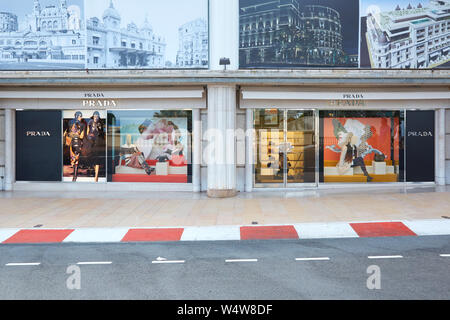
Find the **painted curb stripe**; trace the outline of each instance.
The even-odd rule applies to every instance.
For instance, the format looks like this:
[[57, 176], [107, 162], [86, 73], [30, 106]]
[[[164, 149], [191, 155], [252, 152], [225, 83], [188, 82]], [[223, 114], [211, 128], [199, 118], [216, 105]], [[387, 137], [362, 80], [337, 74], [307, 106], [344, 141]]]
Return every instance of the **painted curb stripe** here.
[[407, 221], [402, 221], [407, 227], [415, 233], [420, 236], [433, 235], [450, 235], [450, 220], [436, 219], [431, 220]]
[[184, 230], [183, 228], [162, 228], [158, 229], [130, 229], [121, 241], [124, 242], [155, 242], [176, 241], [180, 241], [182, 235]]
[[25, 229], [19, 231], [9, 238], [3, 242], [4, 244], [25, 243], [60, 243], [68, 236], [74, 231], [74, 229], [62, 230], [35, 230]]
[[410, 221], [353, 223], [342, 222], [326, 223], [303, 223], [290, 225], [268, 226], [215, 226], [176, 228], [92, 228], [66, 229], [24, 229], [12, 228], [0, 229], [0, 244], [62, 243], [102, 243], [132, 242], [199, 241], [254, 240], [283, 239], [314, 239], [337, 238], [382, 237], [441, 235], [450, 235], [450, 221], [437, 220], [414, 220]]
[[212, 241], [235, 240], [240, 240], [240, 226], [215, 226], [207, 227], [186, 227], [181, 238], [181, 241]]
[[385, 237], [408, 236], [418, 236], [401, 222], [376, 222], [374, 223], [351, 223], [350, 225], [356, 232], [360, 237]]
[[128, 228], [80, 228], [71, 233], [63, 242], [84, 243], [90, 243], [101, 242], [105, 243], [112, 242], [120, 242], [129, 230]]
[[338, 222], [334, 223], [309, 223], [293, 224], [298, 234], [300, 239], [312, 239], [335, 238], [358, 238], [359, 236], [355, 231], [348, 223], [342, 222]]
[[267, 226], [245, 227], [240, 227], [241, 235], [241, 240], [257, 240], [280, 239], [300, 239], [293, 225], [289, 225], [285, 226]]

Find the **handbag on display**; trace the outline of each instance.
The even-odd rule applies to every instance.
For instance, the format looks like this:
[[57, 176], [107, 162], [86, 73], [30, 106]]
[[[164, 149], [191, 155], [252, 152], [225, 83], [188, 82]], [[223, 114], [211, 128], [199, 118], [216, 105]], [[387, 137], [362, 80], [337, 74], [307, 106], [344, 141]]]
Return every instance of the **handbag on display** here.
[[374, 156], [374, 161], [377, 162], [384, 162], [386, 157], [385, 156], [384, 154], [380, 154], [376, 153]]

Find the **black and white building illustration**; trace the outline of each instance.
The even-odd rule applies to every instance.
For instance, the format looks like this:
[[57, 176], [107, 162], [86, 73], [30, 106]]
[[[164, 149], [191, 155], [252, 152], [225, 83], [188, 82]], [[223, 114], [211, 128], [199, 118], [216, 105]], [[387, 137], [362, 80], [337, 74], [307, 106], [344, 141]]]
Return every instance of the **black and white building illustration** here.
[[0, 4], [0, 69], [76, 69], [85, 67], [85, 32], [83, 16], [83, 0], [46, 0], [47, 5], [42, 5], [40, 0], [23, 0], [16, 2]]
[[87, 29], [87, 69], [151, 69], [174, 68], [208, 68], [208, 35], [207, 0], [193, 0], [188, 3], [180, 0], [172, 0], [165, 2], [153, 0], [93, 0], [86, 3]]
[[190, 67], [195, 68], [208, 66], [208, 25], [205, 19], [200, 18], [180, 26], [179, 31], [179, 49], [177, 55], [177, 67]]
[[165, 39], [160, 35], [155, 34], [151, 25], [146, 18], [144, 24], [138, 27], [134, 22], [130, 22], [122, 21], [121, 15], [116, 9], [112, 0], [111, 0], [109, 7], [105, 9], [102, 17], [91, 17], [87, 22], [87, 51], [88, 55], [87, 60], [87, 67], [96, 69], [101, 68], [137, 68], [141, 67], [154, 68], [163, 68], [165, 63]]
[[[363, 28], [367, 31], [362, 34], [362, 42], [364, 51], [368, 51], [368, 60], [365, 65], [374, 68], [404, 68], [409, 69], [432, 68], [442, 66], [450, 62], [450, 0], [431, 0], [426, 2], [410, 3], [406, 6], [384, 1], [374, 3], [368, 6], [367, 16], [362, 18]], [[391, 6], [391, 10], [384, 10], [380, 5]]]
[[357, 25], [359, 1], [337, 1], [325, 0], [321, 1], [301, 0], [240, 0], [240, 67], [305, 67], [309, 66], [326, 67], [358, 67], [358, 29]]

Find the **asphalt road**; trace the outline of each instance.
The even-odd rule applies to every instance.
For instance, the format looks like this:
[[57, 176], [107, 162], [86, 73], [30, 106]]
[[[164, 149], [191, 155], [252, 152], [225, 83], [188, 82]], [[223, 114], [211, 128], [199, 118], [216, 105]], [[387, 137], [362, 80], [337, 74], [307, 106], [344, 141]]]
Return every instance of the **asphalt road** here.
[[[0, 245], [0, 299], [134, 299], [203, 300], [216, 299], [223, 300], [358, 299], [450, 299], [450, 236], [430, 236], [424, 237], [370, 238], [346, 239], [260, 241], [190, 242], [140, 244], [87, 244], [29, 245]], [[367, 288], [368, 278], [372, 289]]]

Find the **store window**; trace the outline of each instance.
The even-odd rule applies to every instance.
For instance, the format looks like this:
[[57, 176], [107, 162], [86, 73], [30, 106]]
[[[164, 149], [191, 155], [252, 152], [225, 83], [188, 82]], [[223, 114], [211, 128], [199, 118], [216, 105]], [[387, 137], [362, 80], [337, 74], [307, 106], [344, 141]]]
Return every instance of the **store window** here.
[[63, 112], [63, 181], [84, 182], [106, 182], [106, 111], [84, 110], [72, 110]]
[[404, 111], [338, 111], [320, 111], [320, 145], [319, 170], [320, 182], [331, 183], [340, 183], [344, 182], [353, 183], [398, 182], [404, 182]]
[[275, 109], [256, 109], [254, 112], [254, 122], [256, 149], [255, 159], [254, 176], [255, 187], [291, 187], [299, 186], [305, 183], [315, 183], [315, 129], [314, 112], [311, 110], [293, 110]]
[[188, 183], [192, 183], [191, 146], [192, 120], [192, 111], [148, 110], [116, 110], [108, 112], [108, 181], [113, 182]]

